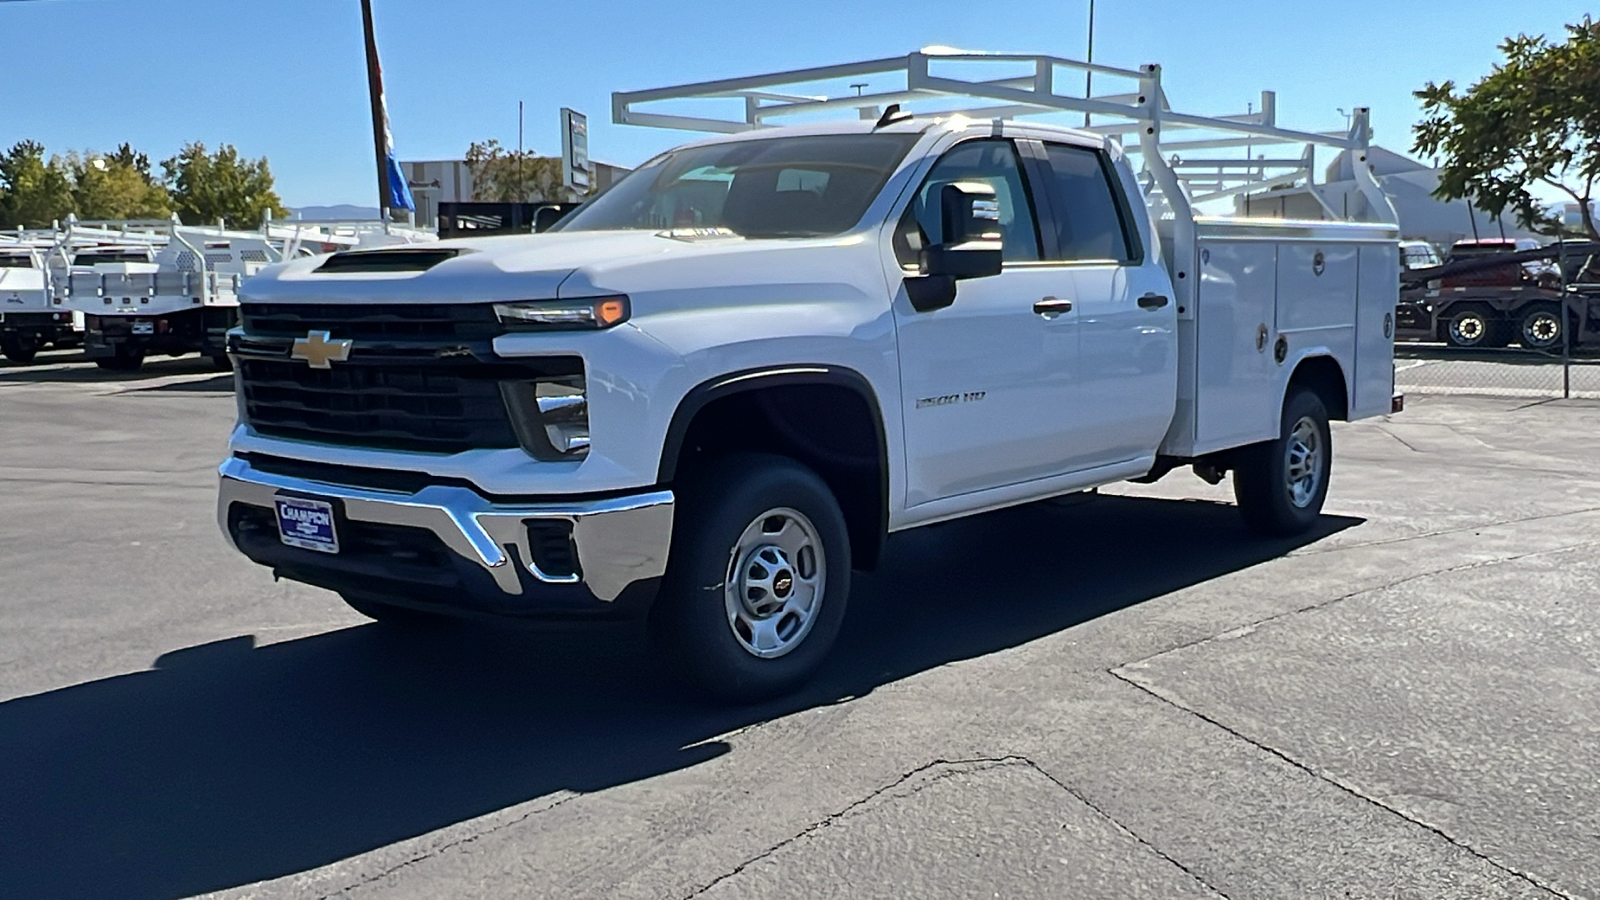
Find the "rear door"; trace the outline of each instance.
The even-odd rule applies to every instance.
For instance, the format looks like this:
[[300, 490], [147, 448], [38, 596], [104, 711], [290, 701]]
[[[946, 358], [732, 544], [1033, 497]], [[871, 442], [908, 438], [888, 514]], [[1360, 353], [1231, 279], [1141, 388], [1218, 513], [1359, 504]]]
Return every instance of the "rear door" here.
[[949, 307], [927, 311], [913, 309], [902, 285], [893, 306], [898, 334], [907, 478], [906, 507], [1062, 474], [1070, 467], [1067, 433], [1072, 426], [1072, 403], [1077, 367], [1076, 313], [1052, 302], [1069, 297], [1074, 285], [1059, 267], [1040, 265], [1043, 255], [1030, 185], [1015, 143], [1002, 137], [966, 140], [943, 152], [914, 194], [893, 235], [894, 255], [904, 277], [916, 277], [917, 249], [941, 240], [938, 202], [939, 188], [948, 183], [978, 181], [993, 187], [999, 204], [1005, 263], [1001, 275], [958, 281], [956, 298]]
[[1069, 463], [1075, 471], [1117, 464], [1153, 454], [1170, 425], [1176, 398], [1177, 358], [1176, 310], [1166, 272], [1144, 247], [1133, 202], [1144, 202], [1137, 194], [1131, 197], [1104, 147], [1045, 140], [1031, 145], [1048, 186], [1050, 232], [1046, 252], [1064, 267], [1072, 282], [1071, 295], [1078, 317], [1079, 363], [1073, 397]]

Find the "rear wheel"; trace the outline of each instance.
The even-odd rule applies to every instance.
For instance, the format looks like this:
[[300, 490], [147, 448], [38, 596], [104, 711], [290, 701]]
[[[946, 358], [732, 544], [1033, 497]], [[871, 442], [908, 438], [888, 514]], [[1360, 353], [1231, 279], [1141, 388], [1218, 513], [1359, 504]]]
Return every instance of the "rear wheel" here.
[[1443, 327], [1445, 341], [1452, 346], [1465, 349], [1476, 348], [1502, 348], [1509, 343], [1505, 319], [1490, 306], [1475, 303], [1459, 305], [1451, 309]]
[[1526, 349], [1548, 351], [1561, 347], [1564, 339], [1563, 325], [1560, 307], [1554, 303], [1537, 303], [1529, 306], [1522, 314], [1519, 321], [1518, 330], [1519, 343]]
[[143, 351], [130, 350], [126, 345], [116, 345], [113, 356], [96, 358], [95, 362], [102, 370], [124, 372], [138, 371], [143, 365], [145, 355]]
[[28, 364], [34, 361], [41, 344], [35, 336], [18, 333], [0, 336], [0, 352], [8, 359], [19, 364]]
[[1320, 515], [1327, 494], [1331, 464], [1331, 435], [1326, 408], [1316, 393], [1301, 388], [1290, 395], [1283, 409], [1279, 438], [1241, 449], [1234, 471], [1233, 482], [1236, 500], [1247, 526], [1263, 535], [1282, 536], [1300, 534], [1310, 528]]
[[672, 552], [660, 596], [652, 610], [651, 625], [658, 647], [697, 688], [724, 701], [749, 702], [784, 693], [799, 686], [820, 667], [841, 627], [850, 585], [850, 544], [842, 512], [826, 484], [812, 470], [784, 457], [743, 453], [710, 462], [699, 477], [686, 480], [680, 492]]

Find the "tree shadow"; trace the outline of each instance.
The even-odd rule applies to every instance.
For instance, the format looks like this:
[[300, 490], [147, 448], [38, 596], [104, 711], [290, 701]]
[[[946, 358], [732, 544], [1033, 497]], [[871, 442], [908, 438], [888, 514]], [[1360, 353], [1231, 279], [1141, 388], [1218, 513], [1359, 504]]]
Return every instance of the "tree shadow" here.
[[1253, 565], [1360, 522], [1328, 516], [1303, 540], [1268, 542], [1246, 536], [1231, 506], [1110, 496], [1076, 508], [1039, 504], [906, 533], [893, 540], [879, 572], [858, 578], [843, 636], [823, 675], [799, 695], [761, 706], [729, 709], [700, 706], [669, 686], [646, 656], [640, 628], [570, 632], [494, 631], [464, 624], [417, 636], [368, 625], [257, 648], [249, 635], [168, 653], [152, 669], [0, 703], [0, 835], [0, 896], [137, 898], [183, 896], [301, 872], [560, 790], [593, 791], [698, 764], [729, 750], [711, 737], [799, 710], [836, 701], [938, 666], [1025, 643], [1171, 591]]

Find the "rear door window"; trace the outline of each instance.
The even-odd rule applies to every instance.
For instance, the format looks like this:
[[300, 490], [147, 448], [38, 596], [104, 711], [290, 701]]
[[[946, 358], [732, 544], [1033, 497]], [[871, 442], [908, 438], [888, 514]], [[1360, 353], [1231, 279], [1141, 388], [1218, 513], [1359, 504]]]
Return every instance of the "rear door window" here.
[[1112, 171], [1103, 153], [1097, 150], [1047, 142], [1044, 146], [1051, 179], [1052, 199], [1059, 259], [1070, 261], [1104, 260], [1129, 263], [1135, 256], [1128, 222], [1116, 188], [1112, 182]]

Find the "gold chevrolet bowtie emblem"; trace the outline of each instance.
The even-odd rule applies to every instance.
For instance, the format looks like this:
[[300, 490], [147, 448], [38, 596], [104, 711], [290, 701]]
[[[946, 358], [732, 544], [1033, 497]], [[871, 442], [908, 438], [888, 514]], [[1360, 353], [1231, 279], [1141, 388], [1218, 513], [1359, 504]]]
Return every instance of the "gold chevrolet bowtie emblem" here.
[[348, 339], [332, 340], [328, 331], [310, 331], [306, 337], [295, 339], [290, 354], [292, 358], [304, 360], [313, 368], [324, 369], [331, 369], [331, 362], [347, 361], [354, 341]]

